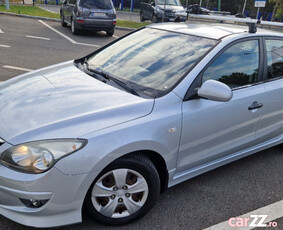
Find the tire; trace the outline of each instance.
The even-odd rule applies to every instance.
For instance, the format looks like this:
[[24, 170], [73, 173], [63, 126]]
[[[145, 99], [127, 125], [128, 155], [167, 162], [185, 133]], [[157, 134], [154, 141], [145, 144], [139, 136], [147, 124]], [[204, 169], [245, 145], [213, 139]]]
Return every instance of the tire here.
[[79, 34], [79, 29], [77, 29], [75, 23], [73, 19], [71, 19], [71, 30], [72, 34], [77, 35]]
[[100, 173], [90, 188], [85, 200], [85, 205], [91, 216], [93, 218], [101, 223], [114, 225], [125, 224], [130, 222], [146, 214], [154, 205], [160, 193], [160, 182], [158, 173], [152, 162], [146, 157], [142, 155], [135, 155], [137, 154], [121, 158], [115, 161]]
[[61, 11], [61, 23], [62, 27], [67, 27], [67, 22], [66, 24], [64, 17], [64, 15]]
[[114, 28], [113, 30], [107, 31], [106, 32], [107, 36], [113, 36], [114, 32]]
[[142, 12], [140, 12], [140, 22], [144, 22], [145, 20], [143, 16]]
[[152, 16], [151, 22], [153, 23], [157, 23], [158, 21], [158, 20], [155, 14]]

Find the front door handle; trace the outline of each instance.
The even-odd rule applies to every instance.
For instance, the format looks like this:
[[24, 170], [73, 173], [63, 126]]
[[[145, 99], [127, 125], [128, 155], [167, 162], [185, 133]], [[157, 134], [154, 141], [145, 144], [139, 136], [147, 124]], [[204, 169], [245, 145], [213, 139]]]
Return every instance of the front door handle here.
[[263, 107], [263, 104], [261, 103], [259, 103], [257, 101], [253, 102], [253, 103], [248, 109], [248, 110], [252, 110], [257, 109]]

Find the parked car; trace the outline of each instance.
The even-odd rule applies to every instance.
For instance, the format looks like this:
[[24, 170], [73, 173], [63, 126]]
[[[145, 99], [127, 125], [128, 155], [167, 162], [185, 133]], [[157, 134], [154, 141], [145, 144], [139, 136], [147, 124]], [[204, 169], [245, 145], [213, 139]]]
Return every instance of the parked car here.
[[[179, 0], [166, 0], [166, 6], [164, 10], [165, 0], [142, 0], [140, 8], [140, 21], [149, 20], [151, 20], [153, 23], [162, 22], [163, 18], [163, 14], [164, 16], [164, 22], [173, 21], [185, 21], [187, 17], [180, 17], [175, 15], [175, 13], [185, 13], [185, 11]], [[165, 11], [165, 15], [164, 15], [164, 11]]]
[[283, 34], [261, 30], [255, 34], [255, 27], [250, 25], [250, 33], [243, 27], [207, 24], [164, 23], [150, 25], [113, 42], [81, 59], [62, 63], [24, 74], [0, 84], [0, 214], [21, 224], [36, 227], [52, 227], [82, 222], [82, 207], [86, 208], [94, 219], [103, 223], [114, 224], [124, 224], [142, 216], [153, 207], [160, 193], [166, 189], [198, 175], [246, 156], [282, 143], [283, 125]]
[[198, 5], [199, 4], [195, 4], [188, 6], [187, 11], [188, 13], [193, 14], [200, 14], [209, 15], [211, 11], [210, 11], [207, 9]]
[[61, 24], [65, 28], [68, 24], [71, 25], [71, 30], [73, 34], [77, 35], [82, 30], [102, 31], [106, 31], [108, 37], [114, 35], [114, 30], [116, 23], [116, 13], [115, 9], [111, 0], [64, 0], [60, 10]]

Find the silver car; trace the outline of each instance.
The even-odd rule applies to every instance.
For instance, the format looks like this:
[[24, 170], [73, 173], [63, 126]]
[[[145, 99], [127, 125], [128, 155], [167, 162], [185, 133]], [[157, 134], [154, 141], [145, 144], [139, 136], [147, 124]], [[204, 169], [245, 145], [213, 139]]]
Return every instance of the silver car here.
[[59, 64], [22, 75], [0, 84], [0, 214], [21, 224], [37, 227], [51, 227], [82, 222], [82, 208], [86, 207], [93, 218], [98, 221], [111, 224], [124, 224], [144, 215], [152, 208], [160, 193], [170, 187], [215, 168], [262, 150], [282, 143], [283, 123], [283, 37], [281, 33], [267, 31], [247, 32], [248, 28], [222, 25], [178, 24], [168, 24], [150, 25], [110, 44], [81, 59]]
[[60, 10], [61, 24], [64, 28], [69, 24], [71, 25], [71, 32], [75, 35], [79, 34], [83, 30], [102, 31], [106, 31], [107, 36], [111, 36], [114, 34], [114, 30], [116, 23], [116, 12], [113, 4], [111, 0], [64, 0]]

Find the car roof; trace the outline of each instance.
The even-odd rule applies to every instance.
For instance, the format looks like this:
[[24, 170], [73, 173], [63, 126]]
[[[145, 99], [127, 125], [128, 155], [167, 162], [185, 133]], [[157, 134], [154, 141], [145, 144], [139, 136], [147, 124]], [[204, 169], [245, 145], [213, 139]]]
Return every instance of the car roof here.
[[[249, 27], [247, 26], [232, 24], [208, 23], [210, 24], [190, 23], [161, 23], [157, 24], [152, 24], [146, 27], [157, 29], [169, 31], [186, 34], [198, 36], [218, 40], [224, 37], [235, 34], [249, 34]], [[282, 36], [282, 33], [277, 32], [269, 30], [259, 29], [258, 28], [258, 32], [255, 34], [264, 35], [277, 35]]]

